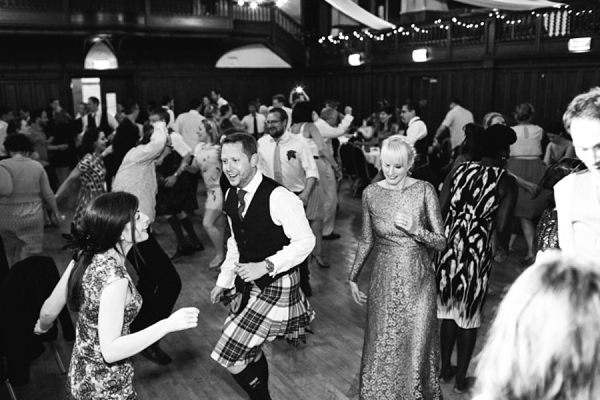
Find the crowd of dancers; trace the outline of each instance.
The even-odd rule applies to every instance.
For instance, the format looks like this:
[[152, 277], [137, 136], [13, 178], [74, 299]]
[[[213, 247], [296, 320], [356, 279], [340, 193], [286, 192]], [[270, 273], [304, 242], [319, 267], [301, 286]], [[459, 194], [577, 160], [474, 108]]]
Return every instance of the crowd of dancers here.
[[[147, 124], [138, 125], [139, 105], [127, 102], [115, 119], [92, 97], [71, 142], [52, 148], [43, 131], [48, 112], [33, 111], [27, 133], [22, 126], [5, 137], [2, 149], [8, 157], [0, 161], [0, 233], [10, 264], [42, 251], [44, 221], [59, 223], [62, 217], [57, 204], [78, 181], [81, 187], [67, 245], [74, 257], [41, 311], [33, 332], [41, 335], [49, 330], [65, 305], [79, 314], [67, 385], [68, 399], [136, 399], [131, 356], [140, 353], [162, 366], [172, 361], [158, 344], [166, 334], [196, 327], [200, 310], [190, 306], [172, 312], [183, 284], [173, 263], [180, 257], [205, 249], [189, 216], [198, 208], [196, 196], [200, 174], [207, 189], [203, 223], [216, 251], [209, 267], [221, 269], [209, 300], [232, 305], [211, 357], [228, 371], [251, 399], [269, 399], [269, 366], [262, 347], [277, 337], [295, 346], [305, 341], [315, 315], [311, 306], [310, 261], [326, 269], [330, 264], [321, 253], [321, 240], [339, 237], [333, 230], [341, 168], [330, 139], [343, 137], [353, 119], [350, 106], [341, 120], [335, 106], [317, 110], [302, 90], [290, 92], [291, 108], [284, 107], [285, 96], [275, 95], [270, 109], [251, 102], [248, 115], [240, 120], [217, 89], [208, 100], [192, 100], [189, 111], [174, 118], [172, 98], [166, 96], [161, 107], [149, 107]], [[598, 398], [596, 325], [600, 324], [600, 271], [596, 260], [600, 252], [600, 87], [574, 98], [563, 117], [564, 127], [548, 133], [550, 141], [542, 160], [542, 129], [532, 124], [533, 106], [524, 102], [515, 112], [516, 126], [509, 127], [500, 113], [487, 114], [482, 125], [473, 124], [473, 115], [455, 99], [438, 130], [430, 133], [419, 117], [420, 105], [407, 102], [399, 111], [405, 130], [392, 123], [393, 108], [388, 105], [356, 131], [353, 142], [381, 143], [381, 172], [362, 192], [362, 234], [349, 275], [350, 296], [360, 305], [367, 303], [367, 319], [360, 374], [360, 399], [443, 399], [440, 383], [453, 381], [458, 394], [473, 390], [479, 399]], [[526, 261], [539, 260], [516, 281], [502, 302], [477, 369], [477, 381], [467, 375], [482, 318], [493, 260], [503, 262], [515, 241], [513, 218], [519, 219], [527, 246]], [[44, 162], [44, 151], [65, 151], [73, 145], [80, 158], [73, 170], [58, 179], [57, 169]], [[175, 255], [167, 256], [151, 229], [157, 216], [166, 216], [178, 243]], [[367, 295], [358, 288], [359, 276], [367, 262], [373, 265]], [[59, 107], [56, 119], [70, 126], [69, 116]], [[126, 261], [136, 269], [137, 286], [127, 272]], [[562, 248], [563, 255], [540, 253]], [[44, 141], [36, 147], [36, 134]], [[456, 346], [456, 366], [451, 360]]]

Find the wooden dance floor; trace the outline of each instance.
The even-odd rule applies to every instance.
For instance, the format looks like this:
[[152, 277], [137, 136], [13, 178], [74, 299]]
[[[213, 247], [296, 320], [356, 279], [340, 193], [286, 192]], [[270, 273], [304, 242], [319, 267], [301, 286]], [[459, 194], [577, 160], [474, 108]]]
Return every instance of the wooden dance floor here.
[[[273, 400], [325, 400], [358, 399], [358, 379], [366, 314], [366, 307], [355, 304], [351, 297], [347, 279], [360, 236], [361, 214], [361, 200], [350, 196], [348, 181], [342, 185], [336, 231], [343, 236], [339, 241], [324, 241], [324, 254], [332, 263], [331, 269], [322, 269], [317, 264], [311, 265], [311, 282], [314, 294], [310, 300], [317, 314], [313, 323], [314, 335], [309, 335], [307, 344], [291, 349], [285, 341], [277, 341], [265, 347], [270, 369], [270, 387]], [[193, 306], [200, 308], [199, 326], [195, 329], [171, 334], [161, 341], [161, 346], [175, 359], [171, 365], [162, 367], [150, 362], [140, 355], [134, 357], [135, 371], [134, 385], [141, 400], [178, 399], [234, 400], [247, 398], [227, 372], [209, 357], [219, 335], [228, 310], [222, 305], [211, 305], [209, 295], [218, 275], [206, 267], [215, 253], [206, 234], [202, 231], [200, 215], [194, 217], [195, 225], [206, 247], [203, 252], [176, 260], [175, 265], [182, 278], [183, 288], [176, 307]], [[27, 386], [14, 388], [19, 400], [41, 399], [45, 400], [64, 399], [66, 375], [61, 375], [49, 350], [31, 368], [31, 381]], [[512, 254], [506, 262], [493, 267], [491, 289], [497, 294], [488, 297], [485, 313], [486, 321], [480, 332], [475, 355], [480, 351], [491, 319], [504, 290], [518, 276], [525, 243], [519, 242], [517, 255]], [[63, 242], [60, 233], [67, 230], [67, 223], [59, 229], [46, 229], [45, 254], [53, 256], [62, 274], [69, 260], [69, 254], [61, 249]], [[168, 254], [174, 254], [175, 238], [164, 218], [159, 218], [156, 224], [159, 240]], [[68, 364], [73, 343], [65, 342], [60, 333], [57, 345], [64, 363]], [[457, 395], [452, 390], [453, 382], [443, 385], [445, 399], [468, 399], [467, 395]], [[367, 265], [358, 283], [363, 290], [367, 289], [370, 269]], [[8, 393], [2, 384], [0, 399], [9, 399]]]

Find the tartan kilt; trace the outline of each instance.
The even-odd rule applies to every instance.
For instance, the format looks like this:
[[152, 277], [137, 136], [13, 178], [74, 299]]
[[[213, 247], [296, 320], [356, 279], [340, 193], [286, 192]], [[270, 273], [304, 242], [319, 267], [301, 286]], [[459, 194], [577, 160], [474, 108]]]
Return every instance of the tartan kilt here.
[[310, 323], [314, 317], [314, 311], [299, 287], [299, 270], [282, 277], [261, 291], [257, 286], [253, 284], [247, 306], [237, 315], [230, 313], [224, 324], [222, 335], [210, 356], [226, 368], [237, 365], [246, 365], [254, 360], [261, 350], [261, 346], [267, 341], [272, 341], [277, 338], [286, 339], [290, 345], [297, 347], [299, 340], [306, 344], [306, 332], [312, 333]]

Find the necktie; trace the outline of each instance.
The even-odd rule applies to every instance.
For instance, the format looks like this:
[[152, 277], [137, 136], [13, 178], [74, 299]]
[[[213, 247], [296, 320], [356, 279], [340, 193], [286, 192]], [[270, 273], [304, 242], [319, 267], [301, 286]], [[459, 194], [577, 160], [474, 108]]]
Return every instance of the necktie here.
[[283, 185], [283, 178], [281, 160], [280, 153], [279, 140], [277, 140], [274, 152], [273, 165], [274, 176], [274, 180]]
[[89, 114], [88, 117], [88, 129], [96, 129], [97, 127], [95, 119], [95, 114]]
[[256, 114], [254, 114], [253, 119], [253, 130], [254, 128], [253, 135], [256, 137], [254, 138], [258, 138], [259, 131], [258, 130], [258, 125], [257, 118]]
[[244, 197], [247, 192], [246, 191], [242, 189], [238, 189], [237, 193], [239, 205], [238, 206], [238, 215], [241, 221], [242, 219], [243, 221], [243, 213], [245, 206], [245, 202]]

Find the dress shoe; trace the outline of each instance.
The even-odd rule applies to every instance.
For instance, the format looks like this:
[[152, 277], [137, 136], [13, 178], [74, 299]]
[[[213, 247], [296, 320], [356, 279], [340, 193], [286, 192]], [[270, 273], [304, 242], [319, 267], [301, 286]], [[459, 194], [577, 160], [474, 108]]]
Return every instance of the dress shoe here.
[[194, 253], [194, 249], [195, 247], [191, 245], [181, 245], [183, 246], [178, 246], [175, 253], [170, 259], [173, 261], [182, 257], [191, 255]]
[[341, 235], [336, 233], [331, 233], [331, 234], [326, 236], [322, 236], [322, 240], [336, 240], [341, 238]]
[[196, 244], [191, 245], [193, 252], [199, 252], [204, 250], [204, 246], [202, 242], [199, 242]]
[[330, 264], [328, 260], [322, 256], [320, 255], [312, 255], [312, 257], [319, 266], [319, 267], [324, 268], [330, 268]]
[[458, 394], [462, 394], [469, 393], [473, 388], [475, 384], [475, 377], [467, 377], [465, 378], [464, 387], [462, 388], [458, 388], [455, 382], [455, 386], [453, 387], [453, 391]]
[[143, 350], [141, 353], [144, 357], [153, 362], [159, 365], [169, 365], [172, 361], [171, 357], [163, 351], [158, 342], [157, 342]]
[[301, 285], [301, 289], [305, 296], [306, 297], [312, 297], [312, 289], [310, 285], [310, 284], [306, 283], [308, 284], [303, 284]]

